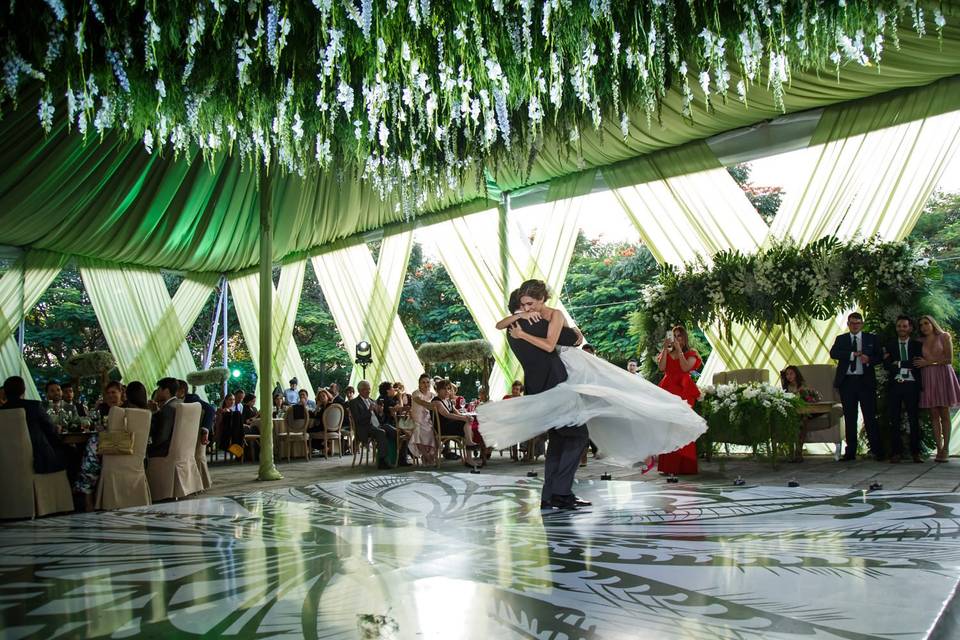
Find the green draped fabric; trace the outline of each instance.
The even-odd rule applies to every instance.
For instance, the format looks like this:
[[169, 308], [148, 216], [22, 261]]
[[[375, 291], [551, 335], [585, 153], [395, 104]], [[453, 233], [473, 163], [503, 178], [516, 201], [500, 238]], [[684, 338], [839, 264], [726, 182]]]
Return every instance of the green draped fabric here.
[[157, 270], [128, 267], [81, 257], [78, 263], [85, 287], [109, 346], [125, 382], [140, 380], [150, 390], [160, 378], [171, 376], [184, 380], [187, 374], [197, 369], [196, 363], [184, 339], [216, 285], [216, 278], [213, 274], [187, 275], [172, 301], [163, 278]]
[[20, 351], [16, 336], [16, 332], [25, 314], [36, 305], [40, 298], [60, 272], [65, 261], [64, 256], [43, 251], [31, 250], [21, 255], [0, 278], [0, 376], [4, 379], [10, 376], [18, 375], [25, 379], [27, 398], [38, 399], [39, 395], [34, 382]]
[[[231, 272], [250, 268], [258, 263], [258, 205], [256, 177], [236, 159], [220, 155], [207, 162], [195, 156], [178, 158], [147, 154], [138, 141], [121, 141], [114, 135], [86, 140], [61, 126], [45, 137], [37, 121], [35, 102], [25, 97], [18, 112], [6, 114], [0, 125], [4, 145], [0, 152], [0, 221], [4, 243], [129, 264], [194, 271]], [[493, 188], [469, 171], [461, 179], [459, 188], [423, 203], [418, 216], [438, 211], [452, 216], [498, 200], [501, 190], [510, 190], [613, 164], [745, 126], [779, 115], [767, 90], [759, 86], [749, 92], [749, 109], [734, 98], [715, 100], [709, 114], [696, 102], [693, 123], [681, 117], [679, 89], [674, 86], [664, 104], [661, 120], [647, 127], [643, 114], [633, 112], [630, 135], [624, 140], [617, 123], [606, 117], [600, 131], [583, 130], [576, 145], [567, 144], [569, 132], [546, 133], [543, 146], [534, 156], [519, 148], [515, 160], [505, 160], [490, 170]], [[273, 177], [274, 260], [286, 261], [336, 240], [403, 220], [406, 214], [395, 193], [385, 201], [347, 175], [332, 173]], [[922, 86], [960, 70], [960, 26], [946, 26], [942, 45], [934, 35], [922, 38], [903, 32], [900, 50], [888, 47], [881, 68], [845, 65], [839, 82], [831, 73], [795, 73], [784, 99], [787, 113], [853, 100], [900, 88]]]

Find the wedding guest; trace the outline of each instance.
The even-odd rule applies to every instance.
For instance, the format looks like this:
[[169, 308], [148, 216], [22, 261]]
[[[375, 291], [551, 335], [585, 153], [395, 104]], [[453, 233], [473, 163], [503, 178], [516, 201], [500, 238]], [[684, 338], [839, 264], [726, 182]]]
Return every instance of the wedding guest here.
[[960, 388], [955, 371], [952, 365], [953, 351], [951, 335], [943, 330], [931, 316], [923, 315], [918, 322], [922, 343], [922, 357], [914, 359], [915, 366], [922, 369], [922, 388], [919, 403], [920, 408], [929, 409], [937, 452], [934, 462], [943, 463], [948, 462], [951, 425], [950, 410], [960, 405]]
[[[435, 384], [437, 396], [432, 400], [438, 413], [440, 424], [440, 432], [442, 436], [462, 436], [464, 440], [464, 446], [470, 449], [478, 445], [473, 441], [472, 419], [456, 411], [454, 404], [454, 385], [448, 380], [442, 379]], [[444, 455], [448, 459], [460, 459], [448, 449]], [[463, 460], [465, 465], [470, 466], [467, 460]]]
[[73, 406], [77, 416], [82, 417], [87, 417], [87, 410], [84, 404], [75, 400], [75, 391], [72, 383], [67, 382], [61, 385], [64, 403]]
[[4, 381], [3, 390], [7, 401], [0, 410], [24, 409], [33, 458], [33, 468], [35, 473], [42, 474], [58, 472], [66, 469], [67, 453], [59, 438], [55, 427], [46, 413], [41, 407], [39, 401], [23, 399], [27, 388], [21, 376], [11, 376]]
[[126, 400], [121, 407], [126, 408], [133, 408], [146, 410], [148, 407], [147, 389], [143, 383], [139, 381], [132, 381], [126, 388]]
[[[378, 469], [387, 469], [392, 468], [388, 461], [388, 438], [395, 440], [396, 434], [394, 428], [381, 423], [381, 410], [377, 403], [370, 398], [371, 387], [369, 381], [363, 380], [358, 383], [359, 396], [349, 401], [348, 406], [353, 416], [354, 423], [357, 431], [355, 436], [360, 444], [371, 438], [376, 440], [378, 448]], [[349, 395], [350, 387], [346, 389]]]
[[408, 443], [408, 449], [413, 456], [419, 458], [426, 464], [434, 464], [436, 460], [436, 453], [437, 447], [432, 414], [431, 410], [434, 394], [431, 389], [432, 378], [425, 373], [418, 378], [418, 387], [411, 395], [410, 419], [414, 425]]
[[175, 425], [176, 409], [182, 402], [177, 396], [179, 385], [177, 379], [170, 377], [166, 377], [157, 382], [158, 387], [154, 395], [158, 408], [152, 418], [150, 430], [150, 442], [147, 447], [147, 457], [165, 457], [168, 453]]
[[47, 381], [45, 388], [45, 400], [40, 404], [44, 411], [53, 412], [56, 414], [65, 414], [70, 417], [77, 417], [77, 411], [73, 402], [64, 402], [63, 397], [62, 389], [58, 382], [54, 381]]
[[316, 401], [309, 399], [309, 392], [305, 389], [299, 389], [298, 402], [306, 407], [307, 411], [311, 413], [316, 410]]
[[177, 396], [183, 403], [197, 403], [201, 405], [201, 415], [199, 433], [200, 443], [206, 445], [213, 431], [217, 409], [211, 404], [201, 399], [199, 395], [195, 393], [190, 393], [188, 383], [184, 380], [178, 380], [178, 391]]
[[260, 413], [256, 407], [256, 402], [257, 396], [252, 394], [244, 396], [244, 402], [241, 414], [243, 422], [246, 424], [250, 423], [260, 417]]
[[829, 355], [838, 362], [833, 385], [839, 390], [844, 413], [846, 437], [846, 449], [841, 461], [852, 461], [856, 459], [857, 441], [858, 409], [863, 415], [871, 454], [877, 461], [885, 458], [876, 413], [876, 383], [875, 366], [883, 361], [878, 338], [873, 333], [863, 332], [864, 317], [856, 311], [847, 317], [848, 333], [837, 336]]
[[[216, 415], [214, 430], [216, 444], [220, 451], [229, 452], [239, 458], [243, 455], [242, 450], [244, 442], [244, 433], [242, 413], [236, 411], [235, 404], [235, 396], [231, 394], [226, 394]], [[239, 446], [239, 453], [237, 448]]]
[[920, 368], [915, 367], [914, 361], [923, 357], [923, 344], [911, 337], [914, 331], [913, 321], [909, 316], [901, 315], [896, 320], [895, 327], [897, 338], [889, 342], [883, 350], [884, 366], [888, 372], [887, 395], [887, 415], [890, 428], [891, 454], [890, 463], [899, 463], [903, 453], [903, 446], [901, 433], [902, 413], [906, 410], [909, 427], [910, 451], [914, 463], [921, 463], [919, 411], [919, 404], [923, 381]]
[[272, 414], [272, 418], [281, 418], [284, 416], [286, 407], [285, 396], [277, 392], [273, 397]]
[[501, 399], [505, 400], [522, 396], [524, 391], [524, 386], [522, 382], [518, 380], [514, 380], [511, 386], [511, 390], [510, 394], [506, 395]]
[[[658, 368], [664, 375], [659, 384], [660, 387], [684, 399], [692, 408], [701, 394], [690, 373], [700, 369], [702, 362], [697, 351], [690, 348], [688, 333], [683, 326], [677, 325], [672, 330], [672, 339], [666, 339], [657, 359]], [[676, 451], [658, 455], [658, 468], [661, 473], [676, 474], [698, 474], [696, 443], [692, 442]]]
[[[804, 379], [798, 367], [794, 365], [789, 365], [780, 372], [781, 389], [800, 397], [803, 401], [808, 403], [821, 401], [821, 395], [817, 390], [807, 387]], [[809, 427], [811, 416], [801, 415], [801, 426], [797, 442], [794, 447], [793, 462], [803, 462], [803, 445], [805, 441], [805, 434], [809, 432]]]
[[233, 391], [234, 399], [234, 410], [238, 412], [242, 413], [244, 404], [244, 400], [246, 393], [244, 389], [240, 388]]
[[377, 403], [381, 406], [382, 412], [383, 422], [395, 427], [397, 423], [396, 408], [398, 403], [396, 399], [396, 393], [391, 382], [385, 381], [379, 384]]
[[290, 387], [283, 392], [285, 397], [286, 403], [290, 405], [296, 405], [299, 399], [298, 380], [295, 376], [289, 382]]
[[627, 362], [627, 371], [632, 374], [637, 375], [639, 374], [639, 369], [637, 360], [632, 359]]
[[353, 386], [347, 386], [344, 391], [345, 395], [345, 398], [348, 403], [354, 399], [357, 393]]
[[103, 396], [103, 401], [97, 406], [97, 412], [104, 418], [108, 416], [110, 408], [115, 406], [120, 407], [123, 402], [123, 395], [124, 391], [121, 383], [117, 381], [110, 381], [104, 389]]

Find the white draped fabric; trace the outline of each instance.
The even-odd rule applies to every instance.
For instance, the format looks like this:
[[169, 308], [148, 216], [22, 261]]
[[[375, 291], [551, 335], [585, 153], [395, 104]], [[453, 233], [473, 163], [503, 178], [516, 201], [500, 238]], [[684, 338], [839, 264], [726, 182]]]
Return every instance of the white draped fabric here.
[[161, 378], [169, 376], [183, 379], [198, 367], [184, 339], [218, 281], [213, 274], [186, 275], [172, 301], [160, 271], [112, 264], [85, 258], [78, 258], [80, 273], [112, 354], [125, 382], [140, 380], [150, 389]]
[[587, 196], [565, 197], [566, 193], [574, 193], [578, 183], [569, 180], [551, 189], [550, 202], [536, 206], [549, 208], [550, 213], [542, 229], [538, 229], [532, 246], [512, 217], [505, 210], [493, 209], [457, 218], [450, 218], [424, 229], [475, 321], [484, 339], [491, 343], [496, 364], [489, 381], [489, 397], [498, 397], [508, 391], [513, 380], [521, 378], [522, 369], [510, 350], [506, 338], [506, 333], [495, 328], [496, 323], [507, 314], [506, 304], [510, 292], [525, 280], [532, 278], [544, 279], [554, 296], [550, 303], [563, 309], [558, 297], [563, 285], [579, 229], [579, 219]]
[[[364, 339], [370, 343], [373, 363], [366, 369], [366, 377], [374, 386], [382, 380], [401, 381], [409, 388], [415, 388], [423, 367], [401, 322], [397, 312], [413, 241], [413, 229], [405, 229], [384, 237], [376, 264], [365, 242], [341, 246], [313, 258], [312, 262], [326, 301], [343, 340], [345, 349], [352, 354], [356, 344]], [[355, 366], [351, 376], [351, 384], [356, 384], [363, 376], [361, 367]]]
[[[296, 377], [300, 388], [308, 391], [310, 398], [314, 398], [314, 391], [293, 337], [294, 324], [302, 292], [306, 261], [302, 259], [285, 265], [281, 269], [279, 283], [273, 288], [272, 323], [272, 371], [260, 372], [259, 361], [260, 346], [259, 331], [259, 297], [260, 275], [256, 272], [229, 281], [230, 290], [246, 344], [259, 376], [267, 375], [284, 389], [290, 379]], [[271, 407], [272, 398], [258, 398], [258, 407]]]
[[39, 399], [39, 395], [29, 370], [22, 357], [16, 336], [21, 321], [28, 310], [32, 309], [59, 274], [66, 260], [66, 256], [39, 250], [30, 250], [20, 256], [0, 278], [0, 374], [4, 380], [10, 376], [18, 375], [24, 379], [26, 386], [26, 398], [31, 399]]

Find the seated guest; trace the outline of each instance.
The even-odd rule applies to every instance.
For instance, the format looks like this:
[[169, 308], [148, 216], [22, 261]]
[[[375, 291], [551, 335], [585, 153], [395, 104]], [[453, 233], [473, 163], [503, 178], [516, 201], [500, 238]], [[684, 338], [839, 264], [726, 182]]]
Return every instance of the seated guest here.
[[[88, 440], [83, 453], [78, 476], [73, 485], [74, 492], [83, 495], [86, 511], [92, 511], [94, 507], [93, 495], [99, 482], [102, 471], [102, 458], [99, 452], [99, 434], [93, 434]], [[148, 409], [148, 400], [146, 387], [140, 381], [131, 381], [127, 387], [126, 392], [126, 400], [123, 404], [123, 408]]]
[[110, 408], [115, 406], [120, 407], [123, 402], [123, 395], [124, 391], [121, 383], [117, 381], [110, 381], [106, 386], [103, 393], [103, 401], [97, 407], [97, 412], [104, 418], [108, 416]]
[[242, 417], [244, 424], [248, 424], [260, 418], [260, 414], [256, 407], [256, 396], [251, 394], [244, 397], [244, 404], [242, 412]]
[[308, 419], [310, 414], [308, 395], [306, 390], [301, 389], [298, 395], [298, 401], [287, 410], [294, 420], [299, 420]]
[[397, 422], [396, 411], [397, 402], [396, 397], [396, 393], [391, 382], [384, 381], [380, 383], [378, 391], [379, 391], [377, 402], [380, 406], [382, 410], [382, 422], [395, 427]]
[[285, 398], [282, 394], [278, 393], [273, 396], [272, 417], [276, 419], [283, 418], [286, 411], [286, 405]]
[[911, 337], [914, 330], [912, 318], [902, 315], [896, 319], [895, 327], [897, 338], [889, 342], [883, 349], [884, 366], [888, 373], [887, 398], [887, 414], [891, 432], [891, 463], [899, 463], [903, 454], [903, 445], [900, 429], [904, 408], [906, 411], [909, 425], [911, 457], [915, 463], [921, 463], [919, 411], [919, 403], [923, 386], [922, 369], [915, 366], [915, 360], [923, 357], [923, 344]]
[[75, 401], [75, 391], [72, 383], [68, 382], [61, 385], [63, 401], [66, 404], [74, 407], [74, 411], [78, 417], [87, 417], [87, 410], [83, 403]]
[[511, 386], [511, 390], [510, 394], [504, 396], [503, 400], [509, 399], [522, 396], [524, 391], [524, 386], [522, 382], [516, 379]]
[[188, 392], [188, 383], [184, 380], [178, 380], [178, 391], [177, 396], [183, 403], [197, 403], [201, 405], [200, 433], [199, 434], [201, 444], [207, 444], [213, 429], [216, 413], [216, 407], [200, 398], [198, 394]]
[[350, 402], [356, 395], [356, 391], [353, 386], [347, 386], [344, 391], [345, 395], [346, 402]]
[[150, 442], [147, 447], [147, 457], [164, 457], [168, 455], [176, 420], [176, 409], [182, 402], [177, 396], [179, 386], [177, 380], [171, 377], [166, 377], [157, 382], [158, 387], [154, 394], [154, 399], [158, 407], [151, 420], [150, 437]]
[[73, 417], [77, 416], [77, 411], [72, 402], [68, 403], [63, 401], [62, 387], [55, 381], [47, 381], [45, 389], [45, 399], [41, 404], [42, 409], [48, 413], [63, 414]]
[[239, 458], [236, 448], [231, 451], [231, 447], [238, 444], [241, 448], [241, 455], [244, 442], [244, 432], [242, 414], [235, 411], [235, 395], [227, 393], [216, 415], [214, 428], [215, 438], [218, 448], [222, 451], [230, 451]]
[[38, 401], [24, 399], [26, 388], [23, 377], [13, 376], [6, 379], [3, 386], [4, 394], [7, 400], [1, 410], [23, 409], [26, 416], [27, 428], [33, 455], [34, 473], [43, 474], [66, 470], [66, 452], [58, 437], [56, 428], [52, 423]]
[[234, 398], [234, 410], [242, 413], [244, 400], [246, 394], [243, 389], [238, 389], [233, 392]]
[[371, 438], [375, 439], [378, 446], [378, 469], [387, 469], [392, 468], [388, 461], [388, 438], [395, 441], [396, 433], [394, 427], [381, 423], [382, 409], [370, 398], [371, 384], [365, 380], [358, 383], [359, 396], [348, 402], [348, 407], [352, 414], [357, 431], [355, 435], [360, 444]]
[[[442, 436], [463, 436], [465, 447], [472, 447], [476, 446], [472, 436], [472, 419], [457, 412], [453, 403], [454, 386], [449, 380], [441, 379], [435, 386], [437, 395], [433, 400], [434, 405], [438, 412], [440, 423], [440, 432]], [[445, 457], [449, 459], [458, 459], [458, 457], [451, 453], [448, 448], [449, 444], [445, 444]]]
[[434, 394], [431, 388], [431, 377], [425, 373], [418, 378], [418, 389], [413, 392], [411, 406], [409, 414], [410, 420], [413, 424], [408, 444], [408, 448], [412, 455], [420, 458], [426, 464], [433, 464], [436, 460], [436, 438], [431, 410]]
[[806, 402], [817, 402], [821, 401], [821, 395], [817, 390], [807, 387], [804, 379], [798, 367], [794, 365], [788, 365], [780, 374], [781, 386], [783, 390], [799, 396]]
[[316, 401], [309, 399], [309, 392], [305, 389], [300, 389], [298, 397], [298, 403], [304, 405], [310, 413], [314, 412], [316, 409]]
[[406, 393], [404, 383], [397, 381], [393, 385], [397, 402], [396, 410], [398, 415], [406, 415], [409, 413], [411, 405], [411, 394]]

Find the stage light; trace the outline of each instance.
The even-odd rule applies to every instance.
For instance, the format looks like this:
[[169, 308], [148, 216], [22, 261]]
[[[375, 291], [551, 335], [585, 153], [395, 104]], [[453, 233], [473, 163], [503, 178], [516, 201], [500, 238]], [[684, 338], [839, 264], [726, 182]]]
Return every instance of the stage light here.
[[238, 369], [233, 369], [232, 372], [232, 377], [235, 378], [239, 378], [241, 374], [240, 370]]

